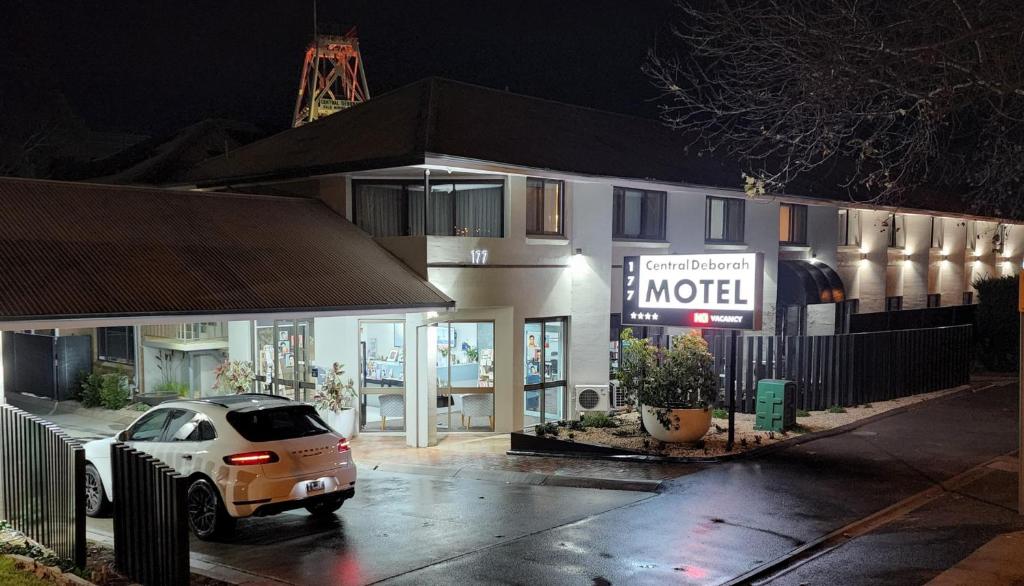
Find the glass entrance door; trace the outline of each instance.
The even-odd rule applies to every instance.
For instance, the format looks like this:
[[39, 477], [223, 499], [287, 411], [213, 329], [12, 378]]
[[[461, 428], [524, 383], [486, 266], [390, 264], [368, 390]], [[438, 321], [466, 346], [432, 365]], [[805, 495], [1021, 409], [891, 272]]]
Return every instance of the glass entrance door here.
[[368, 321], [359, 322], [360, 342], [359, 388], [360, 398], [360, 425], [362, 431], [405, 431], [405, 323], [401, 321]]
[[262, 383], [262, 392], [286, 396], [292, 399], [304, 401], [311, 399], [315, 386], [315, 381], [312, 375], [312, 363], [315, 357], [314, 346], [313, 319], [309, 318], [291, 320], [261, 320], [256, 322], [257, 379]]
[[494, 431], [494, 322], [449, 322], [437, 324], [437, 423], [437, 429], [443, 431]]
[[524, 427], [529, 427], [543, 422], [560, 420], [565, 418], [566, 376], [567, 318], [548, 318], [544, 319], [527, 320], [524, 331]]

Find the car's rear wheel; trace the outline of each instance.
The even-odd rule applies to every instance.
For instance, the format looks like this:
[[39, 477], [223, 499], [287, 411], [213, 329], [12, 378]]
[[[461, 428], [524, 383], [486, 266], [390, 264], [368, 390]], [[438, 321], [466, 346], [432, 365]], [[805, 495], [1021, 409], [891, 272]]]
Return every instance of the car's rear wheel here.
[[314, 516], [326, 516], [335, 513], [344, 504], [344, 499], [339, 497], [334, 499], [324, 500], [320, 500], [305, 507], [308, 512]]
[[111, 507], [111, 502], [106, 495], [99, 472], [91, 463], [87, 463], [85, 469], [85, 502], [86, 506], [85, 511], [87, 516], [94, 517], [103, 517], [109, 514]]
[[187, 498], [188, 506], [188, 517], [190, 528], [197, 537], [203, 540], [208, 540], [226, 537], [232, 533], [236, 524], [236, 520], [228, 514], [222, 502], [217, 488], [209, 481], [205, 479], [198, 479], [190, 485]]

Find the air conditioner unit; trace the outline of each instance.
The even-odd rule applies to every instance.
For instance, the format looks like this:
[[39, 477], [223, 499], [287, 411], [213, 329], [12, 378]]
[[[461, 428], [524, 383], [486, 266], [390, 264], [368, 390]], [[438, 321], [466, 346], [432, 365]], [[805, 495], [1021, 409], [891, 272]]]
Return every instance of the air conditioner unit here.
[[612, 381], [610, 385], [610, 405], [611, 409], [622, 409], [627, 407], [626, 396], [625, 392], [621, 388], [621, 384], [617, 381]]
[[577, 412], [593, 412], [597, 411], [608, 412], [611, 408], [609, 385], [606, 384], [602, 385], [576, 385], [573, 394], [573, 403]]

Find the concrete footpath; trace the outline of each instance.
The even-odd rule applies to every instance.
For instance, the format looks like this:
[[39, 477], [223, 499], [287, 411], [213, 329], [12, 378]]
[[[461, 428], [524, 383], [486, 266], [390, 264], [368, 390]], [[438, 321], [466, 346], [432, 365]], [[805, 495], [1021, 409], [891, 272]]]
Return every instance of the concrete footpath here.
[[929, 582], [929, 586], [996, 586], [1024, 584], [1024, 531], [1002, 534], [993, 539], [956, 565]]

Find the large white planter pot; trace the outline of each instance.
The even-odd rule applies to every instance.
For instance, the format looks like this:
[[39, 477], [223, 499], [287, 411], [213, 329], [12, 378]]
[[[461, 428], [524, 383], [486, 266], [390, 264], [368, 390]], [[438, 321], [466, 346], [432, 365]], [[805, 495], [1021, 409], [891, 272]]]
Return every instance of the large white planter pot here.
[[[691, 443], [700, 440], [710, 428], [712, 416], [712, 409], [661, 409], [644, 405], [641, 411], [644, 428], [655, 438], [666, 443]], [[658, 419], [657, 411], [667, 411], [671, 429], [665, 427]]]
[[356, 409], [350, 408], [339, 412], [335, 412], [324, 410], [318, 410], [322, 418], [331, 428], [345, 437], [350, 438], [354, 437], [356, 418]]

